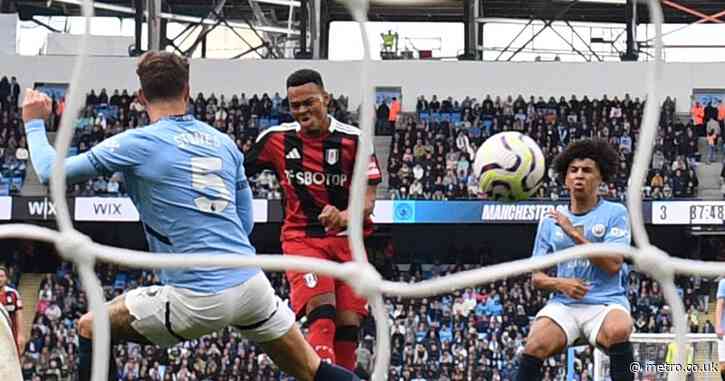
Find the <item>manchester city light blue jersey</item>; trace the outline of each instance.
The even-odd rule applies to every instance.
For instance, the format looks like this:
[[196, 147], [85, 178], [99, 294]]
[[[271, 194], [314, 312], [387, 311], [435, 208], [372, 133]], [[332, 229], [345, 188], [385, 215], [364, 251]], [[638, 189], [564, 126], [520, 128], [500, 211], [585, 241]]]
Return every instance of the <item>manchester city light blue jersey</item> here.
[[[589, 285], [590, 289], [583, 299], [577, 301], [559, 292], [553, 294], [551, 301], [566, 304], [619, 304], [629, 309], [630, 305], [626, 295], [628, 268], [625, 262], [618, 273], [611, 276], [601, 269], [593, 264], [587, 259], [578, 259], [557, 264], [557, 277], [566, 278], [578, 278]], [[573, 214], [568, 208], [559, 210], [568, 217], [576, 229], [584, 233], [585, 238], [592, 243], [602, 243], [619, 244], [629, 246], [631, 241], [631, 233], [628, 214], [626, 208], [621, 204], [600, 200], [594, 209], [582, 215]], [[545, 255], [573, 247], [575, 243], [555, 222], [552, 218], [544, 217], [539, 223], [533, 251], [533, 256]]]
[[[87, 156], [99, 173], [122, 172], [131, 198], [139, 212], [151, 251], [163, 253], [221, 253], [254, 256], [255, 250], [248, 238], [253, 226], [252, 198], [243, 165], [243, 156], [229, 137], [190, 116], [165, 118], [147, 127], [130, 130], [106, 140], [92, 149]], [[180, 268], [160, 271], [159, 276], [163, 283], [200, 292], [213, 293], [241, 284], [259, 272], [259, 268]]]
[[[716, 297], [718, 299], [725, 299], [725, 279], [720, 279], [718, 283], [718, 285]], [[724, 331], [725, 329], [725, 309], [723, 312], [723, 316], [721, 316], [721, 327]]]

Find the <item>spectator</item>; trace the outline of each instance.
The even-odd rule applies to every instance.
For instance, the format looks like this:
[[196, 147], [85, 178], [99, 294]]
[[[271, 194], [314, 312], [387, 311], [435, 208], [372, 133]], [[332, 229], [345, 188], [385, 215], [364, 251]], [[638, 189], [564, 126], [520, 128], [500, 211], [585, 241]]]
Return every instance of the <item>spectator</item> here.
[[717, 142], [718, 136], [713, 128], [712, 130], [708, 130], [707, 137], [708, 148], [707, 163], [708, 165], [715, 161], [715, 157], [717, 148]]
[[15, 76], [11, 77], [10, 87], [10, 91], [9, 95], [11, 103], [12, 108], [17, 109], [20, 95], [20, 86]]
[[692, 120], [693, 125], [698, 128], [698, 132], [704, 122], [705, 112], [704, 108], [699, 101], [695, 101], [695, 102], [691, 110], [691, 114]]

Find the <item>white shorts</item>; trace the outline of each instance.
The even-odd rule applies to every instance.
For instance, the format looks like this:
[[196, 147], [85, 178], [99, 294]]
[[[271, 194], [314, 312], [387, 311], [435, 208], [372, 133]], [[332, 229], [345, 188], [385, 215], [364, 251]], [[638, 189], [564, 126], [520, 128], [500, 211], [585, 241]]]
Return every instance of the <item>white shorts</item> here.
[[592, 346], [597, 347], [596, 339], [606, 316], [611, 311], [616, 310], [620, 310], [630, 314], [629, 310], [619, 304], [603, 305], [574, 304], [566, 305], [559, 303], [553, 302], [547, 304], [536, 316], [537, 319], [541, 317], [546, 317], [554, 321], [564, 332], [567, 338], [567, 346], [571, 346], [579, 339], [586, 340]]
[[241, 285], [213, 294], [201, 293], [172, 286], [153, 286], [140, 288], [129, 291], [125, 296], [125, 304], [135, 319], [131, 324], [134, 329], [153, 343], [163, 347], [168, 347], [182, 341], [194, 339], [229, 326], [236, 328], [246, 338], [258, 343], [268, 342], [279, 338], [286, 334], [295, 323], [295, 317], [289, 306], [278, 297], [262, 271]]
[[723, 337], [718, 339], [718, 359], [720, 363], [721, 363], [725, 362], [725, 337]]

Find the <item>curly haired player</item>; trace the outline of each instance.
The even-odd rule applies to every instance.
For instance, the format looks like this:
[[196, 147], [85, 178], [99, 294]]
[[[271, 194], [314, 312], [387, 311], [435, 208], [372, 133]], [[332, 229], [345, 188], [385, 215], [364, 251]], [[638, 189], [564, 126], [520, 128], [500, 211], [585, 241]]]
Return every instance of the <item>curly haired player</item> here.
[[[537, 315], [530, 331], [515, 381], [536, 381], [542, 379], [541, 368], [545, 359], [560, 352], [580, 339], [603, 349], [610, 357], [610, 374], [613, 381], [631, 381], [635, 378], [629, 366], [633, 361], [633, 350], [629, 339], [633, 326], [626, 291], [628, 268], [622, 257], [578, 259], [558, 264], [555, 278], [543, 272], [534, 272], [532, 279], [535, 288], [554, 292], [551, 299]], [[604, 140], [581, 140], [569, 145], [556, 159], [554, 165], [570, 193], [571, 200], [567, 210], [552, 210], [547, 217], [540, 220], [532, 256], [545, 255], [577, 245], [592, 243], [604, 243], [630, 245], [631, 237], [628, 214], [625, 206], [603, 200], [598, 196], [599, 185], [614, 177], [618, 162], [617, 152]]]

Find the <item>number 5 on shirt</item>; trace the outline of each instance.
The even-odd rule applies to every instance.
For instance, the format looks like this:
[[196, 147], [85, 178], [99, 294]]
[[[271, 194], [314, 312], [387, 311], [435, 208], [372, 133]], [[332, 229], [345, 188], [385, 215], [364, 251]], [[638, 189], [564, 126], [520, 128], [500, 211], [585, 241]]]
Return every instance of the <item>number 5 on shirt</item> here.
[[211, 200], [206, 197], [199, 197], [194, 200], [195, 204], [199, 210], [209, 213], [222, 213], [225, 208], [229, 205], [231, 198], [231, 194], [221, 177], [213, 173], [222, 169], [222, 161], [220, 158], [208, 157], [202, 157], [198, 158], [191, 158], [192, 180], [192, 184], [193, 188], [203, 192], [207, 188], [215, 190], [220, 194], [219, 199]]

